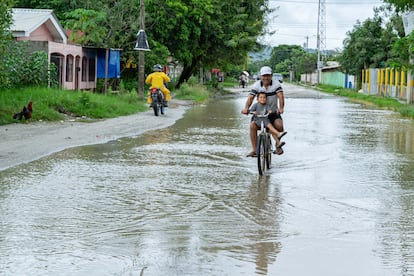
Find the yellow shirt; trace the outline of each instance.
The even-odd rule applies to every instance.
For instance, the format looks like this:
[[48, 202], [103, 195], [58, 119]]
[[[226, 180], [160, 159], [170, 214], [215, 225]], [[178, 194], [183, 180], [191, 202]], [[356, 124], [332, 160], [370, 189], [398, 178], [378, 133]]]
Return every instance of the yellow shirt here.
[[164, 82], [168, 83], [169, 81], [170, 83], [170, 78], [163, 72], [153, 72], [147, 76], [146, 81], [145, 79], [146, 84], [151, 84], [151, 87], [149, 88], [160, 88], [164, 87]]

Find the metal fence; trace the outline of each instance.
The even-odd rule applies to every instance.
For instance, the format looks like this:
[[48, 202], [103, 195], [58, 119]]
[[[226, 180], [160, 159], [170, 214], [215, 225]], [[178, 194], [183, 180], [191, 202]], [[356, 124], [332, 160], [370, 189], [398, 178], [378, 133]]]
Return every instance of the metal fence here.
[[412, 103], [412, 93], [410, 92], [412, 89], [412, 83], [409, 81], [407, 85], [408, 74], [407, 71], [394, 68], [372, 68], [368, 69], [362, 70], [362, 92], [366, 94], [372, 95], [376, 95], [386, 97], [390, 97], [395, 98], [401, 101], [405, 101], [408, 103]]

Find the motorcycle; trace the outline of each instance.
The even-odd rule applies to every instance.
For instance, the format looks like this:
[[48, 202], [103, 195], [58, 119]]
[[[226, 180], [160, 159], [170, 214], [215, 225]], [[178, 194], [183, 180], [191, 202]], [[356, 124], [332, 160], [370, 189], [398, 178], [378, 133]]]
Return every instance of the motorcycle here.
[[158, 117], [159, 113], [164, 114], [165, 102], [164, 95], [161, 90], [160, 88], [152, 88], [151, 90], [151, 94], [152, 102], [151, 107], [152, 107], [154, 111], [154, 115]]
[[245, 74], [241, 74], [243, 75], [240, 75], [239, 80], [239, 87], [245, 88], [247, 84], [247, 76]]
[[239, 87], [245, 88], [246, 84], [246, 81], [242, 79], [240, 79], [239, 83]]

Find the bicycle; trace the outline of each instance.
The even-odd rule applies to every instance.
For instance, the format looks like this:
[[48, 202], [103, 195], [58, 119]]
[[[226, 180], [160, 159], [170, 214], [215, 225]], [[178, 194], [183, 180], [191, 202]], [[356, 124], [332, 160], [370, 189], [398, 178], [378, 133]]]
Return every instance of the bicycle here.
[[[272, 144], [271, 135], [268, 131], [264, 124], [265, 119], [268, 117], [268, 113], [263, 115], [254, 115], [261, 120], [260, 127], [257, 135], [256, 152], [257, 158], [257, 162], [259, 175], [263, 175], [267, 169], [270, 169], [271, 165], [273, 149], [272, 148]], [[250, 114], [254, 114], [251, 111]]]

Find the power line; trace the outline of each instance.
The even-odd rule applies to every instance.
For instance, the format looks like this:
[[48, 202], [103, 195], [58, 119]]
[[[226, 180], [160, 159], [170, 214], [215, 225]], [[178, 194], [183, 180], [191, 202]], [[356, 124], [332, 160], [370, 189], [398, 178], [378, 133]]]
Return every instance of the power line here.
[[[315, 22], [310, 22], [308, 23], [279, 23], [274, 27], [280, 28], [299, 29], [313, 29], [315, 28], [317, 23]], [[332, 28], [334, 27], [340, 29], [346, 29], [356, 24], [357, 23], [342, 23], [332, 22], [334, 23], [330, 23], [326, 24], [327, 28]]]

